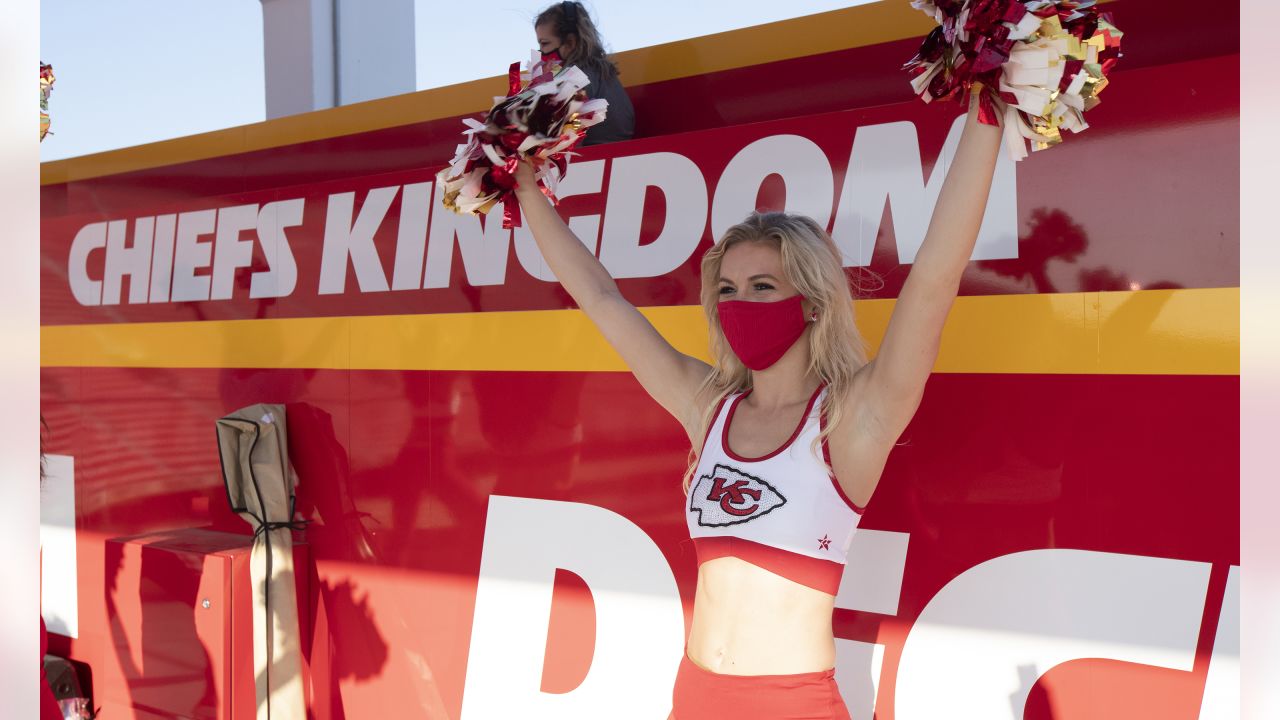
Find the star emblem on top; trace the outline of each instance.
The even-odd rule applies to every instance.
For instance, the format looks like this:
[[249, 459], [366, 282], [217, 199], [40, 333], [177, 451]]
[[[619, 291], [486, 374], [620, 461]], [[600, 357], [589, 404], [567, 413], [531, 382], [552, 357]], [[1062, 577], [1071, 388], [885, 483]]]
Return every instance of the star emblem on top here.
[[824, 550], [829, 550], [830, 540], [825, 533], [822, 539], [818, 540], [819, 545], [819, 549]]

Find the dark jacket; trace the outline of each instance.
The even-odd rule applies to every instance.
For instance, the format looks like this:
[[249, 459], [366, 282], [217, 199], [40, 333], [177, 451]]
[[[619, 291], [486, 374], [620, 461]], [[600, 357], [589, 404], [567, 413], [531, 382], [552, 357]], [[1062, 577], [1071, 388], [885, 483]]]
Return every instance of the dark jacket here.
[[591, 83], [584, 89], [589, 98], [604, 98], [608, 103], [606, 117], [604, 121], [587, 129], [586, 138], [581, 142], [583, 146], [604, 144], [630, 139], [634, 134], [635, 119], [633, 106], [627, 93], [615, 73], [610, 73], [609, 79], [602, 79], [600, 71], [583, 65], [581, 68]]

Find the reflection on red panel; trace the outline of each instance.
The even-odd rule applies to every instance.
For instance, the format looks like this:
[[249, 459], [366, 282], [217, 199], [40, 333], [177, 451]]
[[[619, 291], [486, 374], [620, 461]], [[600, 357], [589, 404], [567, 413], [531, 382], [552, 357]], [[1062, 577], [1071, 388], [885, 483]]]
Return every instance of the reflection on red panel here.
[[[103, 545], [106, 582], [103, 598], [107, 619], [108, 647], [117, 663], [97, 663], [99, 700], [111, 716], [177, 717], [220, 720], [255, 716], [253, 607], [249, 560], [252, 538], [237, 534], [187, 528], [109, 540]], [[297, 648], [307, 668], [316, 660], [310, 640], [310, 564], [305, 543], [293, 548], [301, 633]], [[309, 673], [304, 672], [305, 695], [322, 701], [310, 688]]]

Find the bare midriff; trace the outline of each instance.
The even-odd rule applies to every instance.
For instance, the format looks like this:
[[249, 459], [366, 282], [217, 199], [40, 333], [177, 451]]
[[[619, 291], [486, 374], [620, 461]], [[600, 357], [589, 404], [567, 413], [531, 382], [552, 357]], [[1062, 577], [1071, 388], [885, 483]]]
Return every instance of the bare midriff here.
[[686, 651], [694, 663], [712, 672], [734, 675], [779, 675], [824, 671], [834, 667], [835, 649], [832, 628], [833, 596], [790, 580], [734, 557], [723, 557], [703, 562], [699, 568], [692, 623]]

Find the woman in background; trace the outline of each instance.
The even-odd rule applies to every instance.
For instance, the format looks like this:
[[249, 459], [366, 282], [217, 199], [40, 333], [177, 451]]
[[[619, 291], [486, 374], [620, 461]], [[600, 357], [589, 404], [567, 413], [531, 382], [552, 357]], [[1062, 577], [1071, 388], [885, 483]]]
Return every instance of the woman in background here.
[[583, 146], [602, 144], [630, 139], [634, 133], [634, 109], [626, 92], [619, 80], [616, 65], [605, 55], [603, 42], [585, 7], [579, 1], [558, 2], [543, 10], [535, 19], [534, 26], [543, 61], [559, 61], [565, 66], [576, 66], [585, 73], [591, 83], [584, 89], [589, 97], [604, 99], [609, 103], [605, 121], [592, 127], [582, 142]]

